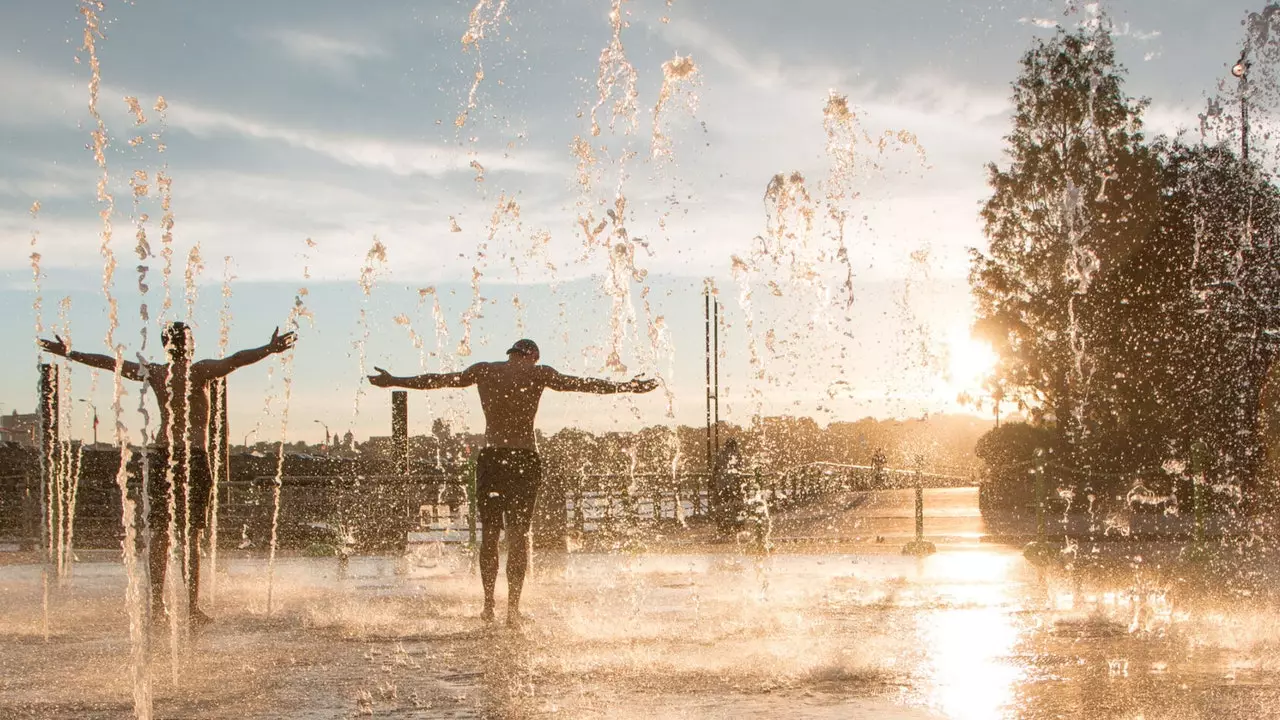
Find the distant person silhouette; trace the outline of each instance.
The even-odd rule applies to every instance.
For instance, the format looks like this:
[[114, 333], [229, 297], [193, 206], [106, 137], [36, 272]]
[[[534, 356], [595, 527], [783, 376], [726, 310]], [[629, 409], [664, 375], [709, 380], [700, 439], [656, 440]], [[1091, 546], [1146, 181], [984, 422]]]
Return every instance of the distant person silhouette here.
[[745, 507], [743, 488], [743, 481], [745, 469], [744, 462], [737, 439], [730, 438], [724, 444], [717, 456], [713, 475], [711, 492], [712, 516], [715, 521], [719, 535], [723, 538], [732, 535], [740, 525]]
[[505, 525], [507, 530], [508, 625], [517, 626], [524, 620], [518, 609], [528, 563], [532, 516], [541, 479], [541, 464], [536, 448], [534, 421], [544, 389], [600, 394], [647, 393], [658, 386], [657, 380], [636, 378], [625, 382], [567, 376], [546, 365], [538, 365], [539, 349], [531, 339], [518, 340], [507, 352], [507, 361], [475, 363], [461, 372], [424, 374], [410, 377], [395, 377], [376, 367], [378, 374], [368, 376], [374, 386], [419, 389], [458, 388], [476, 385], [486, 421], [486, 447], [479, 452], [476, 475], [478, 510], [483, 527], [480, 555], [480, 567], [485, 599], [481, 618], [486, 621], [494, 620], [495, 590], [499, 564], [499, 536]]
[[[206, 511], [211, 500], [212, 478], [207, 451], [210, 403], [209, 392], [212, 382], [240, 368], [292, 347], [297, 337], [291, 331], [281, 335], [277, 327], [267, 345], [237, 352], [225, 358], [191, 362], [193, 342], [191, 331], [185, 323], [173, 322], [161, 333], [168, 363], [123, 361], [121, 377], [147, 383], [154, 393], [160, 412], [160, 430], [153, 444], [153, 466], [162, 469], [149, 483], [151, 540], [149, 563], [152, 604], [153, 610], [163, 607], [163, 586], [168, 563], [169, 539], [167, 529], [169, 521], [168, 495], [171, 482], [177, 508], [178, 528], [189, 527], [193, 535], [206, 526]], [[192, 549], [188, 538], [179, 559], [185, 564], [190, 556], [188, 595], [190, 624], [203, 625], [211, 619], [198, 608], [200, 563], [198, 547]], [[96, 368], [115, 371], [115, 357], [71, 350], [59, 336], [52, 340], [42, 339], [38, 342], [45, 351]]]

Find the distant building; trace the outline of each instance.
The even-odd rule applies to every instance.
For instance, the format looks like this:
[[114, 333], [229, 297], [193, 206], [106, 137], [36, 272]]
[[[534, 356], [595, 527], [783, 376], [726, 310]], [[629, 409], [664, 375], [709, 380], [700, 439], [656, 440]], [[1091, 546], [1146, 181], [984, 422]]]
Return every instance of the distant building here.
[[35, 414], [19, 414], [15, 411], [9, 415], [0, 415], [0, 442], [12, 442], [27, 447], [36, 447], [39, 429], [39, 416]]

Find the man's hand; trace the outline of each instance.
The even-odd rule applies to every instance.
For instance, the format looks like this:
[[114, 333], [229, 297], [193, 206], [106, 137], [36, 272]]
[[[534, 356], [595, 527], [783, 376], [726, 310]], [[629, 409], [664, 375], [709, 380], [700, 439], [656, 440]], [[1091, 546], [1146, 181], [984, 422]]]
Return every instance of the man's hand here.
[[39, 339], [38, 342], [42, 349], [52, 354], [66, 357], [68, 349], [65, 343], [59, 336], [55, 335], [55, 340]]
[[391, 387], [394, 383], [394, 378], [388, 372], [381, 368], [374, 366], [378, 374], [374, 375], [369, 375], [368, 379], [371, 384], [377, 387]]
[[647, 393], [655, 389], [659, 384], [658, 379], [643, 379], [639, 376], [637, 376], [625, 384], [626, 391], [638, 394]]
[[286, 332], [283, 336], [279, 332], [278, 326], [274, 331], [271, 339], [267, 347], [273, 353], [280, 353], [292, 347], [296, 341], [296, 334], [293, 332]]

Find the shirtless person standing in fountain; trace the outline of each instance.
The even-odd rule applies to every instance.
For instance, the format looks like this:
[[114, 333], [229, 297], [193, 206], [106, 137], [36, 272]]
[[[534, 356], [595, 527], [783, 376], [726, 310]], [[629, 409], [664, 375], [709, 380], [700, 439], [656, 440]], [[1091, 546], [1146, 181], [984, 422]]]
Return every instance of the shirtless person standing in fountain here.
[[[199, 548], [190, 546], [191, 537], [205, 527], [208, 504], [211, 500], [212, 478], [207, 451], [211, 383], [235, 370], [292, 347], [296, 336], [291, 332], [280, 335], [277, 327], [268, 344], [258, 348], [243, 350], [224, 358], [191, 362], [193, 342], [190, 330], [183, 322], [173, 322], [162, 332], [168, 363], [123, 362], [121, 377], [147, 383], [154, 393], [160, 410], [160, 428], [153, 446], [152, 466], [160, 471], [150, 476], [151, 535], [149, 569], [153, 613], [163, 606], [163, 587], [169, 558], [168, 509], [169, 488], [172, 483], [177, 511], [177, 537], [182, 543], [185, 529], [190, 530], [178, 559], [184, 563], [190, 557], [188, 593], [188, 620], [196, 626], [210, 620], [198, 607], [199, 585]], [[46, 351], [95, 368], [115, 371], [115, 357], [70, 350], [59, 336], [52, 340], [40, 339], [40, 345]]]
[[534, 341], [522, 338], [507, 351], [507, 362], [477, 363], [460, 372], [395, 377], [380, 368], [368, 378], [373, 386], [429, 389], [477, 386], [486, 422], [486, 447], [480, 451], [477, 466], [478, 509], [483, 528], [480, 567], [485, 598], [482, 619], [490, 622], [494, 616], [494, 596], [499, 563], [499, 536], [506, 521], [509, 548], [507, 566], [508, 594], [507, 624], [520, 624], [519, 601], [529, 559], [531, 520], [541, 476], [541, 464], [536, 449], [534, 421], [544, 389], [602, 394], [646, 393], [658, 386], [655, 379], [635, 379], [623, 382], [563, 375], [551, 367], [537, 364], [540, 354]]

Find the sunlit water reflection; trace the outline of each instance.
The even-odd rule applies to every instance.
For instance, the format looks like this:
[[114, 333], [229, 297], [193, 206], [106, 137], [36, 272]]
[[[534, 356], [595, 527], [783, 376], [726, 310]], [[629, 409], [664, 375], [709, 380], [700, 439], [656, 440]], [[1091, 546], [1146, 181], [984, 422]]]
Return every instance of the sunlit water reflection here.
[[[405, 559], [355, 558], [343, 579], [333, 559], [283, 558], [276, 565], [274, 613], [266, 615], [265, 560], [231, 559], [222, 566], [218, 623], [193, 640], [173, 686], [168, 667], [154, 667], [158, 717], [324, 717], [374, 715], [445, 717], [874, 717], [907, 718], [1080, 717], [1263, 717], [1275, 714], [1276, 612], [1268, 602], [1175, 605], [1166, 595], [1136, 592], [1134, 587], [1039, 574], [1012, 548], [952, 546], [922, 561], [868, 546], [843, 554], [773, 556], [762, 563], [737, 555], [680, 554], [543, 556], [527, 601], [537, 623], [521, 635], [478, 622], [479, 585], [457, 547], [422, 547]], [[115, 717], [130, 715], [127, 627], [119, 599], [125, 581], [118, 563], [84, 562], [53, 601], [50, 641], [41, 634], [39, 566], [0, 566], [1, 717]]]

